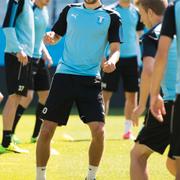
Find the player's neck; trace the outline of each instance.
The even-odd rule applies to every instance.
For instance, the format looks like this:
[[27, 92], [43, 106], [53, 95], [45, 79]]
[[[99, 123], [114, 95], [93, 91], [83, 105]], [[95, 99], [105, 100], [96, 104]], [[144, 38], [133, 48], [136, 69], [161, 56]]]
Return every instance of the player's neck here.
[[44, 3], [43, 5], [39, 0], [35, 0], [35, 3], [38, 8], [42, 9], [44, 7]]
[[127, 8], [129, 7], [131, 3], [129, 2], [125, 2], [119, 1], [119, 5], [122, 7]]
[[89, 4], [85, 2], [84, 1], [84, 6], [89, 9], [95, 9], [101, 6], [103, 4], [99, 1], [97, 1], [97, 2], [93, 4]]
[[160, 23], [162, 23], [163, 17], [164, 16], [156, 16], [152, 21], [152, 27]]

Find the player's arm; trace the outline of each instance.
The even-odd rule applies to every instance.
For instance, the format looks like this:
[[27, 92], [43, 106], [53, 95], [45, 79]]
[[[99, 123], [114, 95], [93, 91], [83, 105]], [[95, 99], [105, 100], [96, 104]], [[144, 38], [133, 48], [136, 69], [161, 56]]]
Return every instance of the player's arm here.
[[143, 23], [141, 22], [141, 18], [139, 13], [137, 10], [138, 20], [136, 27], [136, 34], [138, 42], [139, 44], [139, 37], [141, 37], [143, 33], [144, 27], [145, 27]]
[[133, 123], [136, 126], [138, 126], [138, 120], [140, 115], [142, 115], [145, 110], [148, 98], [150, 92], [151, 82], [152, 80], [152, 76], [154, 64], [155, 59], [152, 57], [144, 57], [143, 60], [143, 69], [141, 75], [140, 86], [139, 103], [138, 105], [133, 111], [132, 117]]
[[152, 80], [152, 86], [150, 94], [151, 94], [151, 111], [156, 118], [157, 119], [160, 121], [163, 121], [163, 119], [162, 115], [166, 113], [165, 110], [163, 101], [160, 95], [159, 94], [160, 84], [163, 77], [167, 62], [168, 54], [169, 49], [174, 35], [176, 34], [175, 19], [174, 11], [174, 7], [175, 6], [171, 5], [167, 8], [165, 15], [162, 27], [161, 34], [158, 47], [157, 53], [155, 59], [155, 63], [153, 75]]
[[49, 69], [53, 64], [53, 61], [51, 55], [50, 55], [48, 50], [42, 41], [42, 50], [43, 58], [47, 63]]
[[24, 0], [18, 1], [12, 0], [10, 1], [9, 1], [7, 10], [5, 18], [3, 24], [3, 29], [6, 39], [6, 44], [13, 44], [13, 52], [11, 53], [15, 53], [19, 61], [23, 63], [24, 64], [26, 64], [28, 60], [27, 57], [28, 56], [24, 53], [23, 48], [19, 41], [17, 37], [16, 32], [15, 24], [18, 17], [22, 11], [23, 9], [24, 4]]
[[110, 15], [111, 19], [110, 25], [108, 33], [108, 40], [110, 44], [110, 55], [108, 60], [106, 62], [105, 59], [102, 63], [102, 68], [104, 72], [109, 73], [113, 72], [116, 68], [116, 64], [119, 60], [120, 54], [120, 43], [122, 39], [122, 35], [121, 33], [119, 34], [120, 31], [122, 27], [121, 24], [121, 20], [119, 15], [114, 13], [113, 13]]
[[143, 55], [142, 53], [143, 59], [143, 69], [141, 74], [140, 87], [140, 92], [139, 103], [137, 107], [133, 110], [132, 116], [133, 124], [134, 126], [138, 126], [139, 116], [142, 115], [146, 107], [147, 101], [150, 91], [151, 82], [152, 78], [152, 74], [154, 65], [156, 50], [156, 42], [155, 42], [148, 36], [147, 36], [143, 39], [142, 44], [143, 42]]
[[71, 7], [70, 5], [67, 5], [62, 11], [60, 14], [60, 15], [57, 21], [50, 32], [47, 32], [44, 38], [44, 43], [46, 44], [50, 44], [52, 45], [57, 43], [61, 38], [63, 36], [66, 34], [67, 26], [67, 16], [68, 12]]

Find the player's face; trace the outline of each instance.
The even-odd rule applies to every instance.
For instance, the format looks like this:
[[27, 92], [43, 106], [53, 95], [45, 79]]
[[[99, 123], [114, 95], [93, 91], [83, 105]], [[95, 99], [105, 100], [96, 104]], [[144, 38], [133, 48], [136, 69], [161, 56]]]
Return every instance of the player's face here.
[[44, 6], [48, 5], [48, 4], [50, 0], [40, 0], [40, 1]]
[[94, 4], [99, 1], [97, 0], [83, 0], [88, 4]]
[[141, 20], [145, 25], [147, 28], [151, 28], [151, 21], [150, 23], [148, 12], [146, 11], [145, 10], [140, 4], [138, 7], [139, 8], [139, 12], [141, 16]]

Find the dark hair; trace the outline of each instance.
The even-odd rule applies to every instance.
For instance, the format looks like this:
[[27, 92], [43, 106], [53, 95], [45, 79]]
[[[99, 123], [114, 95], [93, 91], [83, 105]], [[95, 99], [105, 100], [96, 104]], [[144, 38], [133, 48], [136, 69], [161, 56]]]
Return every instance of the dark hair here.
[[154, 11], [155, 14], [159, 15], [163, 15], [165, 10], [167, 6], [167, 1], [165, 0], [135, 0], [135, 4], [138, 6], [141, 5], [147, 13], [148, 9], [152, 9], [150, 10]]

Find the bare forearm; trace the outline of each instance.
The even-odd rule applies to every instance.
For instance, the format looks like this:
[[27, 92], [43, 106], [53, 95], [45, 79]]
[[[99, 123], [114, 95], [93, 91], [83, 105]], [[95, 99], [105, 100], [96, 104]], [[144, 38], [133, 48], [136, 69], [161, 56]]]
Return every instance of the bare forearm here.
[[163, 80], [164, 72], [166, 67], [167, 61], [167, 56], [162, 53], [163, 54], [158, 53], [156, 56], [156, 60], [155, 62], [153, 74], [152, 78], [152, 82], [151, 95], [158, 95], [160, 91], [160, 85], [162, 78]]
[[159, 41], [158, 50], [155, 59], [155, 64], [153, 72], [152, 81], [151, 95], [153, 96], [155, 95], [156, 97], [159, 93], [161, 80], [163, 79], [164, 72], [166, 67], [168, 55], [169, 50], [172, 40], [171, 38], [165, 36], [161, 36]]
[[151, 84], [151, 75], [150, 75], [143, 71], [141, 76], [140, 87], [140, 94], [139, 105], [145, 107], [147, 102], [150, 90]]

